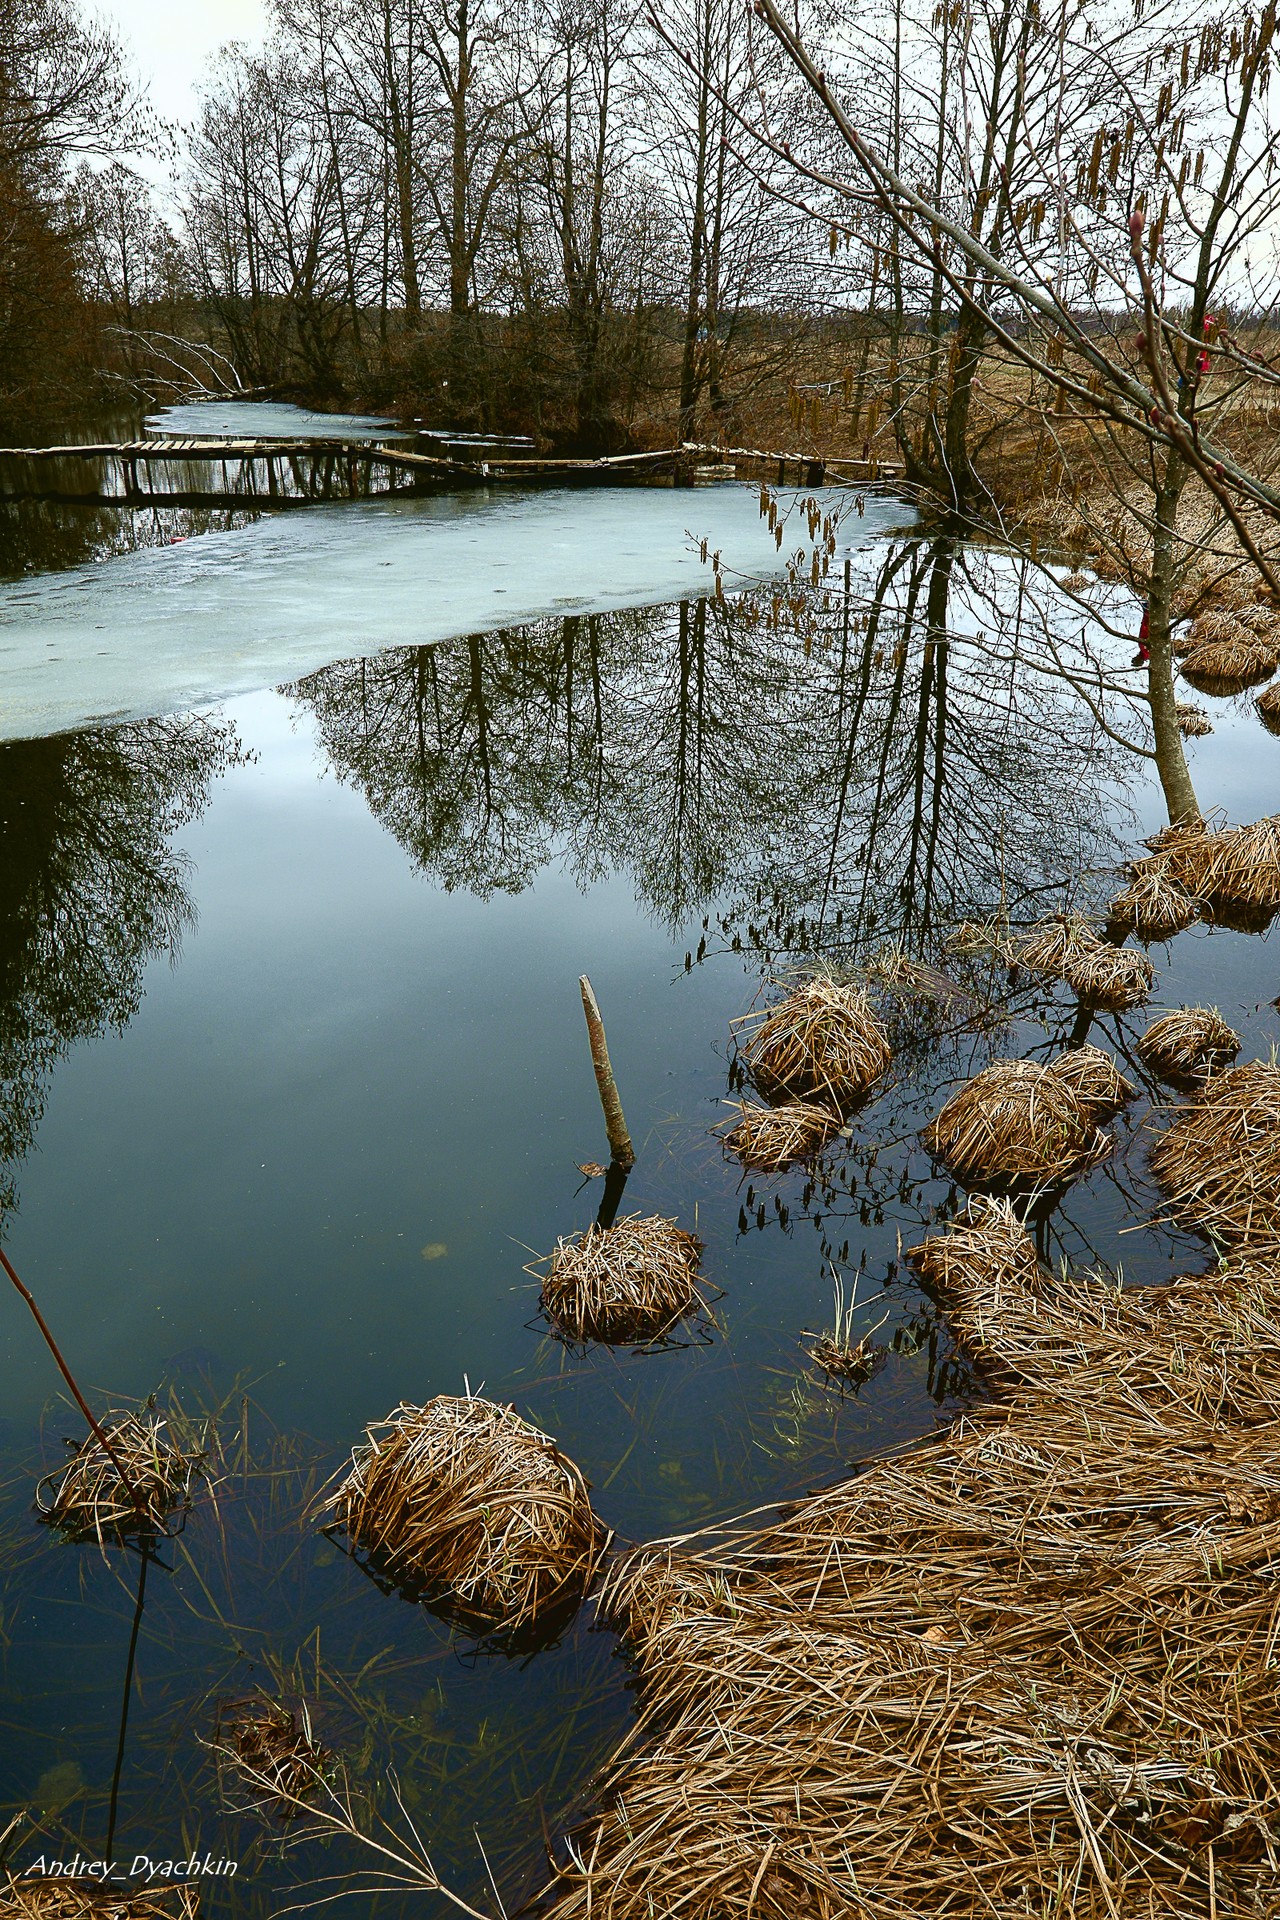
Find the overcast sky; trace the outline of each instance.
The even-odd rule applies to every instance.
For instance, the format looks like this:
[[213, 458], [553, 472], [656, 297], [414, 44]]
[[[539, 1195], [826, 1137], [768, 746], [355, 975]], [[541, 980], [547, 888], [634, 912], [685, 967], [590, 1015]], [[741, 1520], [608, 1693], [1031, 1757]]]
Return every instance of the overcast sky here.
[[132, 54], [141, 75], [151, 88], [152, 104], [168, 120], [189, 121], [194, 113], [196, 84], [210, 55], [229, 40], [260, 40], [265, 12], [263, 0], [99, 0], [95, 3], [88, 8], [113, 25]]

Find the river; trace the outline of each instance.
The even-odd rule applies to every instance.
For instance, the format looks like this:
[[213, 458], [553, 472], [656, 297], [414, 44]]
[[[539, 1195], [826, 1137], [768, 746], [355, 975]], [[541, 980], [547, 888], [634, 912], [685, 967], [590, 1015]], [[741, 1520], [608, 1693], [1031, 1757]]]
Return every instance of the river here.
[[[512, 1402], [580, 1463], [606, 1522], [633, 1541], [693, 1528], [822, 1485], [880, 1446], [924, 1434], [981, 1389], [899, 1255], [958, 1199], [914, 1138], [947, 1091], [995, 1052], [1052, 1051], [1074, 1022], [1069, 999], [1022, 983], [1004, 1023], [907, 1011], [894, 1076], [815, 1173], [745, 1179], [712, 1130], [729, 1110], [732, 1023], [776, 976], [818, 951], [848, 962], [893, 941], [952, 972], [972, 1000], [994, 984], [944, 958], [949, 926], [1005, 907], [1028, 918], [1104, 872], [1161, 818], [1149, 767], [1105, 742], [1075, 693], [990, 641], [990, 597], [1009, 603], [1001, 556], [962, 552], [954, 569], [945, 676], [924, 615], [939, 549], [890, 501], [844, 518], [827, 607], [791, 620], [753, 488], [347, 503], [203, 531], [176, 517], [133, 551], [95, 517], [70, 565], [34, 569], [1, 591], [0, 1127], [5, 1245], [100, 1404], [171, 1391], [244, 1437], [238, 1468], [198, 1509], [147, 1590], [122, 1765], [116, 1752], [137, 1562], [60, 1544], [30, 1518], [32, 1478], [79, 1429], [16, 1295], [0, 1322], [5, 1373], [0, 1806], [44, 1810], [52, 1845], [98, 1850], [117, 1785], [116, 1854], [203, 1852], [244, 1866], [204, 1888], [207, 1913], [266, 1913], [302, 1881], [358, 1867], [343, 1848], [279, 1851], [220, 1795], [207, 1747], [219, 1703], [260, 1687], [309, 1697], [323, 1733], [372, 1792], [394, 1767], [407, 1809], [461, 1891], [492, 1903], [477, 1834], [508, 1900], [538, 1879], [543, 1829], [566, 1819], [631, 1717], [627, 1666], [587, 1609], [558, 1645], [523, 1661], [477, 1652], [426, 1613], [380, 1592], [305, 1517], [319, 1483], [396, 1403], [470, 1388]], [[703, 1239], [715, 1321], [661, 1352], [567, 1349], [549, 1336], [526, 1264], [593, 1218], [601, 1187], [579, 1167], [607, 1157], [576, 982], [594, 981], [639, 1159], [624, 1205], [674, 1216]], [[1163, 1224], [1143, 1157], [1146, 1100], [1118, 1128], [1122, 1151], [1074, 1189], [1042, 1231], [1044, 1248], [1150, 1280], [1209, 1262], [1205, 1246]], [[1261, 1055], [1276, 1032], [1269, 950], [1255, 937], [1196, 929], [1162, 952], [1154, 1005], [1216, 1002]], [[1216, 732], [1193, 747], [1201, 796], [1246, 819], [1274, 804], [1276, 754], [1246, 703], [1213, 703]], [[807, 1364], [805, 1334], [829, 1324], [837, 1275], [887, 1358], [860, 1392], [840, 1392]], [[704, 534], [735, 575], [726, 598], [706, 597]], [[1127, 1056], [1143, 1012], [1101, 1021], [1095, 1037]]]

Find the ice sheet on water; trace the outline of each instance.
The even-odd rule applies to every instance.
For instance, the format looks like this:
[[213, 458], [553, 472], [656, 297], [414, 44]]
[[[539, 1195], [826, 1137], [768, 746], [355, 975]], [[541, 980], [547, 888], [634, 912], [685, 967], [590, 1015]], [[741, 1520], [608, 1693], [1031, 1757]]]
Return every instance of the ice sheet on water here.
[[[729, 569], [756, 579], [777, 573], [803, 536], [800, 522], [780, 555], [758, 511], [755, 488], [729, 485], [694, 492], [633, 488], [384, 500], [317, 507], [66, 571], [0, 585], [0, 738], [60, 732], [78, 725], [172, 711], [278, 683], [339, 659], [372, 653], [391, 645], [424, 644], [565, 612], [604, 611], [709, 591], [713, 573], [693, 543], [704, 535]], [[848, 522], [859, 542], [903, 519], [900, 505], [872, 502], [864, 519]]]
[[352, 440], [361, 439], [392, 440], [405, 437], [397, 429], [394, 420], [364, 415], [319, 413], [289, 404], [230, 400], [216, 400], [171, 405], [146, 417], [146, 432], [197, 438], [316, 439]]

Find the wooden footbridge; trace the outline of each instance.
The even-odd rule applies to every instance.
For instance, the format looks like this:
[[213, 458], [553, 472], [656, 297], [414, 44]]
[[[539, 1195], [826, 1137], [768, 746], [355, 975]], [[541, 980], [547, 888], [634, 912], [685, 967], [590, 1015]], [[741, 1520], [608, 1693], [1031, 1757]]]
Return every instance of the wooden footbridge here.
[[[734, 477], [796, 487], [893, 484], [901, 469], [883, 462], [823, 459], [808, 453], [778, 453], [689, 442], [656, 451], [591, 459], [551, 459], [524, 452], [517, 442], [448, 442], [448, 453], [374, 440], [191, 438], [160, 436], [132, 441], [0, 448], [0, 499], [40, 499], [80, 505], [288, 508], [322, 501], [507, 485], [594, 485], [660, 480], [683, 486]], [[453, 448], [473, 448], [471, 457], [458, 457]]]

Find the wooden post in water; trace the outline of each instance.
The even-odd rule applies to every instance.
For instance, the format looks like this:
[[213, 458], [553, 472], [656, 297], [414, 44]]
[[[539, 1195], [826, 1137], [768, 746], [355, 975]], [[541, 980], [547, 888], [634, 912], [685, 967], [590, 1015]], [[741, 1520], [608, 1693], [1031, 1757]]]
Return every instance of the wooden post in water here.
[[580, 989], [588, 1031], [593, 1064], [603, 1111], [613, 1164], [625, 1175], [634, 1166], [635, 1154], [623, 1112], [609, 1056], [604, 1028], [597, 1000], [588, 977], [580, 976]]

